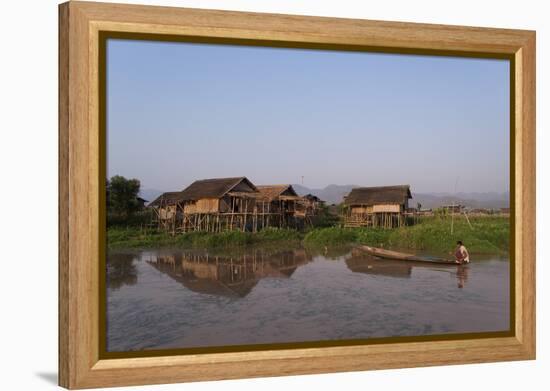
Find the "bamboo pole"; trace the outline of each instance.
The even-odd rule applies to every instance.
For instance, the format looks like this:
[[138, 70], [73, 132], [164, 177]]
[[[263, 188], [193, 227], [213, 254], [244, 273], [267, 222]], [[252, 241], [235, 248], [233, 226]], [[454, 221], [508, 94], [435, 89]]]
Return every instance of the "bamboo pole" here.
[[234, 197], [231, 197], [231, 212], [230, 227], [230, 231], [232, 231], [233, 227], [234, 211], [234, 207], [235, 201]]
[[246, 229], [246, 225], [248, 210], [248, 199], [246, 199], [245, 207], [244, 212], [243, 225], [242, 230], [244, 233]]
[[473, 228], [472, 224], [471, 224], [466, 212], [463, 212], [466, 219], [471, 229], [473, 230]]

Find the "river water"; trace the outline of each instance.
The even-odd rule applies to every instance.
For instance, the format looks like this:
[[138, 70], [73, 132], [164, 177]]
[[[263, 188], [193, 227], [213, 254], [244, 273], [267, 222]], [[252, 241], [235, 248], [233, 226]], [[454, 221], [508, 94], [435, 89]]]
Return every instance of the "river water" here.
[[344, 249], [313, 253], [301, 248], [291, 250], [263, 249], [254, 248], [223, 255], [205, 250], [184, 250], [110, 251], [107, 258], [107, 352], [123, 351], [334, 340], [497, 331], [508, 331], [510, 314], [509, 287], [509, 259], [497, 256], [473, 256], [471, 265], [465, 266], [428, 265], [375, 259], [356, 250]]

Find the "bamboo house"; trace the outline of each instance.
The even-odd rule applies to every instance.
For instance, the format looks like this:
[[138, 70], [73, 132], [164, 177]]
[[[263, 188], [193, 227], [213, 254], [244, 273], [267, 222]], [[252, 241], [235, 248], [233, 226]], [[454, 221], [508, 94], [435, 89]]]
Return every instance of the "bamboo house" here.
[[153, 223], [159, 228], [174, 232], [202, 231], [211, 232], [219, 232], [228, 230], [257, 231], [267, 227], [289, 227], [298, 228], [303, 226], [308, 216], [308, 211], [305, 199], [297, 194], [291, 185], [272, 185], [256, 186], [244, 176], [234, 178], [221, 178], [198, 180], [180, 192], [168, 192], [161, 195], [149, 205], [152, 209], [154, 218]]
[[256, 211], [261, 216], [261, 224], [262, 228], [271, 226], [284, 227], [302, 227], [306, 216], [306, 209], [304, 203], [304, 199], [297, 194], [291, 185], [286, 184], [280, 185], [259, 185], [257, 188], [259, 193], [256, 199]]
[[157, 224], [158, 228], [169, 229], [175, 226], [175, 221], [180, 221], [183, 217], [183, 200], [181, 197], [181, 192], [165, 192], [151, 202], [148, 206], [153, 212], [153, 222]]
[[366, 226], [388, 228], [398, 227], [406, 224], [406, 217], [408, 209], [408, 200], [412, 198], [409, 185], [400, 185], [396, 186], [372, 187], [362, 187], [353, 189], [344, 199], [344, 227], [362, 227]]

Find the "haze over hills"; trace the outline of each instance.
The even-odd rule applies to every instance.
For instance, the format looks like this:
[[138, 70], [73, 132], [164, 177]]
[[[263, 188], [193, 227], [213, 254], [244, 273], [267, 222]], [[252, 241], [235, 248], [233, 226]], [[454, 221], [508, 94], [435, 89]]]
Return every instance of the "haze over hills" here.
[[[509, 206], [509, 193], [485, 192], [459, 192], [454, 195], [450, 193], [413, 193], [413, 199], [409, 201], [409, 206], [415, 206], [420, 203], [423, 209], [428, 208], [433, 208], [452, 203], [464, 205], [473, 208], [501, 208]], [[293, 187], [299, 195], [304, 195], [310, 193], [315, 195], [324, 200], [329, 204], [336, 204], [342, 202], [344, 196], [348, 194], [353, 188], [361, 186], [353, 185], [330, 185], [322, 189], [311, 189], [295, 183]]]
[[[429, 209], [452, 203], [464, 205], [471, 208], [498, 208], [509, 207], [509, 193], [485, 192], [459, 192], [454, 195], [450, 193], [413, 193], [413, 199], [409, 201], [409, 206], [416, 206], [418, 202], [422, 205], [422, 209]], [[337, 204], [342, 202], [344, 196], [348, 194], [353, 188], [361, 186], [353, 185], [336, 185], [332, 184], [321, 189], [309, 188], [299, 184], [292, 184], [294, 188], [299, 195], [314, 194], [329, 204]], [[141, 189], [140, 196], [150, 202], [164, 192], [156, 189]]]

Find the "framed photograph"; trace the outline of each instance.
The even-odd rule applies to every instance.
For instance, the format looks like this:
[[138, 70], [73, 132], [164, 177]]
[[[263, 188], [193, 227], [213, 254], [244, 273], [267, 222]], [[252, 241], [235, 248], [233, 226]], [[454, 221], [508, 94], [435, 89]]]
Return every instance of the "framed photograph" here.
[[60, 315], [59, 384], [67, 388], [84, 388], [531, 359], [535, 359], [535, 32], [531, 31], [111, 4], [72, 1], [59, 6], [59, 191], [59, 311]]

